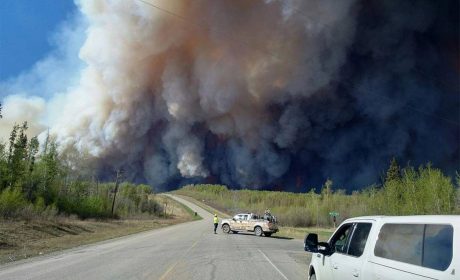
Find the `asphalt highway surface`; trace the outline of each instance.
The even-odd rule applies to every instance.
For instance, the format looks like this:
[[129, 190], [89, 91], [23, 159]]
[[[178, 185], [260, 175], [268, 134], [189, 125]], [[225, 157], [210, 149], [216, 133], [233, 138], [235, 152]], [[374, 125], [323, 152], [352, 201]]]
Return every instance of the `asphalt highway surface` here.
[[250, 233], [224, 234], [219, 227], [218, 234], [213, 233], [212, 215], [194, 204], [177, 197], [173, 198], [186, 205], [203, 217], [203, 220], [190, 222], [110, 240], [59, 252], [54, 254], [42, 256], [0, 266], [0, 279], [41, 279], [46, 280], [61, 279], [170, 279], [177, 280], [238, 279], [263, 280], [280, 279], [288, 280], [307, 279], [307, 268], [310, 256], [303, 250], [302, 240], [289, 239], [275, 236], [269, 237], [257, 237]]

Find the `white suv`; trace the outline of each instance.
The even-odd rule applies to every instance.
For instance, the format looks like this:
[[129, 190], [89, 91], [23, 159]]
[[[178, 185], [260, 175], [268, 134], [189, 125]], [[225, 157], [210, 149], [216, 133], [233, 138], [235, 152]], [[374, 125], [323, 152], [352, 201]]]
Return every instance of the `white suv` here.
[[339, 226], [328, 242], [318, 242], [317, 234], [310, 234], [306, 236], [304, 246], [305, 251], [312, 252], [312, 258], [308, 272], [310, 280], [343, 280], [356, 279], [371, 280], [375, 279], [384, 280], [425, 280], [429, 279], [460, 280], [460, 216], [402, 216], [392, 217], [381, 216], [377, 217], [363, 217], [348, 219]]

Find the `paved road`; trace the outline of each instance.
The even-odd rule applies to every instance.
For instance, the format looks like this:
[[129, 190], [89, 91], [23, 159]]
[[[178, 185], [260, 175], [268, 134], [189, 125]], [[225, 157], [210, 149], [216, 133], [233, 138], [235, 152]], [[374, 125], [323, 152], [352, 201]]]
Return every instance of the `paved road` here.
[[175, 197], [179, 201], [198, 213], [205, 219], [155, 230], [65, 251], [57, 254], [35, 258], [21, 262], [0, 266], [0, 279], [41, 279], [45, 280], [62, 279], [170, 279], [178, 280], [185, 279], [199, 280], [216, 279], [248, 279], [252, 280], [287, 279], [291, 280], [306, 279], [307, 259], [307, 254], [302, 251], [302, 241], [277, 238], [258, 237], [248, 234], [225, 234], [219, 230], [218, 234], [213, 234], [212, 215], [201, 208], [185, 200]]

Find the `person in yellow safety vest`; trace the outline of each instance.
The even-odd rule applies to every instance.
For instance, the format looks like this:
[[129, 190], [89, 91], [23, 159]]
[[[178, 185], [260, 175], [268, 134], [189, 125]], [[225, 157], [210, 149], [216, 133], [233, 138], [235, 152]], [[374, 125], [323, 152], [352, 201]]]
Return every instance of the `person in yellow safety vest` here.
[[217, 231], [216, 233], [217, 229], [219, 220], [218, 219], [217, 214], [214, 214], [213, 223], [214, 221], [214, 234], [217, 234]]

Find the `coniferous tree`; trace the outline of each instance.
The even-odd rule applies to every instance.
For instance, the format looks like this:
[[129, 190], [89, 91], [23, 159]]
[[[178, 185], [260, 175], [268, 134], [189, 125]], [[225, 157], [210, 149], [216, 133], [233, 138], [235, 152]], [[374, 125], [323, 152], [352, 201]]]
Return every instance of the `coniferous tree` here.
[[17, 133], [19, 129], [19, 126], [16, 124], [15, 124], [10, 134], [9, 141], [9, 145], [8, 160], [8, 164], [10, 164], [12, 159], [14, 149], [14, 145], [16, 141]]
[[60, 165], [58, 155], [58, 148], [57, 144], [53, 138], [48, 144], [47, 153], [43, 155], [42, 160], [44, 167], [44, 181], [41, 190], [41, 194], [44, 198], [46, 203], [50, 203], [54, 198], [55, 193], [54, 192], [53, 187], [59, 178], [60, 170]]
[[38, 152], [39, 146], [39, 142], [37, 136], [35, 136], [29, 141], [28, 150], [28, 160], [27, 164], [28, 166], [28, 170], [30, 173], [33, 172], [36, 158], [36, 156]]
[[332, 193], [332, 188], [333, 182], [332, 180], [328, 178], [324, 184], [321, 191], [321, 194], [324, 200], [324, 197], [327, 201]]
[[35, 166], [36, 158], [39, 148], [39, 142], [36, 136], [29, 141], [28, 149], [27, 168], [27, 187], [26, 185], [27, 191], [27, 199], [32, 200], [35, 189], [37, 184], [34, 182], [32, 177], [34, 170]]
[[[401, 215], [401, 208], [404, 204], [404, 198], [403, 194], [408, 190], [403, 187], [401, 172], [401, 170], [395, 158], [393, 158], [387, 171], [385, 180], [384, 185], [385, 207], [386, 214], [393, 215]], [[406, 176], [407, 172], [405, 171], [411, 171], [408, 169], [403, 171]]]
[[0, 192], [5, 188], [8, 186], [8, 153], [7, 148], [5, 143], [0, 142]]
[[20, 184], [25, 178], [24, 176], [26, 172], [27, 166], [27, 153], [28, 139], [26, 133], [28, 127], [25, 121], [22, 126], [15, 125], [11, 134], [10, 137], [9, 158], [8, 163], [10, 178], [8, 186], [14, 187], [16, 184]]
[[401, 171], [398, 163], [396, 159], [396, 158], [392, 157], [394, 158], [392, 159], [388, 170], [387, 169], [386, 177], [385, 181], [388, 182], [393, 180], [397, 180], [401, 178]]

